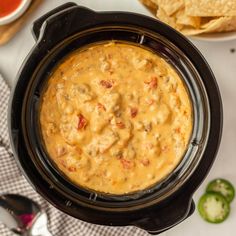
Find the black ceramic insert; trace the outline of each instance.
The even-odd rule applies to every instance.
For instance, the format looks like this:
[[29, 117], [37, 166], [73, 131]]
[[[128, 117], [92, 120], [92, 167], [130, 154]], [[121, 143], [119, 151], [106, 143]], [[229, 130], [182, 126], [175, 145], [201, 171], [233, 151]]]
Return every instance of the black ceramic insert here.
[[[20, 167], [28, 180], [39, 193], [53, 205], [62, 211], [79, 219], [96, 224], [111, 225], [135, 225], [146, 230], [150, 233], [158, 233], [171, 227], [182, 221], [194, 211], [194, 205], [192, 195], [207, 174], [215, 158], [221, 138], [222, 122], [222, 106], [219, 91], [214, 77], [208, 65], [197, 49], [183, 36], [168, 26], [152, 18], [133, 13], [117, 12], [96, 12], [72, 3], [67, 3], [40, 18], [33, 24], [33, 32], [36, 42], [34, 47], [23, 64], [18, 76], [18, 80], [12, 93], [9, 114], [9, 130], [11, 138], [11, 142], [15, 157]], [[146, 190], [120, 196], [105, 194], [82, 188], [73, 184], [57, 169], [48, 156], [41, 139], [38, 118], [40, 99], [48, 78], [58, 64], [73, 51], [90, 45], [112, 40], [134, 44], [155, 52], [169, 62], [178, 72], [186, 86], [192, 101], [194, 120], [194, 128], [188, 149], [182, 161], [173, 172], [166, 179]]]

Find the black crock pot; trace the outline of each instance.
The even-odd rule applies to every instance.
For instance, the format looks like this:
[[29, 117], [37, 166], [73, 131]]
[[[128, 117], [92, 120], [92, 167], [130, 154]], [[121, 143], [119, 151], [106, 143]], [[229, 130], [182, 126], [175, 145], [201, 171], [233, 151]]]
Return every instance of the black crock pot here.
[[[40, 18], [33, 24], [33, 33], [36, 43], [20, 70], [16, 85], [12, 92], [9, 113], [9, 129], [12, 148], [17, 161], [27, 179], [40, 194], [53, 205], [62, 211], [76, 218], [92, 223], [105, 225], [118, 226], [134, 225], [143, 229], [152, 234], [157, 234], [176, 225], [193, 213], [194, 209], [194, 203], [191, 196], [206, 176], [215, 158], [220, 141], [222, 128], [222, 105], [217, 83], [207, 63], [197, 49], [183, 36], [168, 26], [152, 18], [138, 14], [122, 12], [96, 12], [72, 3], [68, 3], [59, 7]], [[120, 196], [110, 195], [87, 190], [73, 184], [60, 173], [47, 156], [40, 139], [38, 117], [40, 98], [48, 78], [56, 66], [66, 56], [73, 51], [84, 46], [110, 40], [125, 42], [142, 46], [158, 54], [170, 63], [180, 75], [188, 90], [192, 103], [194, 119], [192, 136], [187, 150], [183, 159], [173, 172], [161, 182], [143, 191]]]

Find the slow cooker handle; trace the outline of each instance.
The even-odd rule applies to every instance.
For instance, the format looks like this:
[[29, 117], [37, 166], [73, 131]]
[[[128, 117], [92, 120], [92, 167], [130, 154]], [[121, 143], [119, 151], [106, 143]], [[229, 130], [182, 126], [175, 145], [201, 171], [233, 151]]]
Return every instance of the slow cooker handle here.
[[47, 13], [35, 21], [32, 28], [33, 35], [36, 40], [39, 38], [41, 28], [44, 22], [51, 16], [69, 8], [78, 6], [77, 4], [70, 2], [63, 4]]
[[142, 217], [142, 219], [135, 222], [134, 225], [145, 230], [150, 234], [157, 235], [171, 228], [180, 223], [187, 218], [194, 212], [195, 208], [195, 204], [193, 200], [191, 199], [187, 199], [183, 195], [176, 198], [172, 199], [172, 201], [168, 203], [167, 204], [164, 208], [160, 209], [150, 209], [151, 213], [149, 217], [145, 218], [146, 217]]

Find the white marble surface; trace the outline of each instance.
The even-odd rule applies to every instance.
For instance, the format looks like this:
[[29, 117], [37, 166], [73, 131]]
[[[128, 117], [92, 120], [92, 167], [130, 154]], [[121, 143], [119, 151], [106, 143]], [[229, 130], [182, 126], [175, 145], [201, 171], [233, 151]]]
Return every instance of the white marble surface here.
[[[195, 194], [193, 199], [198, 200], [204, 189], [208, 181], [216, 177], [223, 177], [230, 180], [236, 187], [236, 156], [235, 152], [236, 148], [236, 53], [230, 53], [230, 49], [236, 48], [236, 40], [227, 42], [217, 43], [194, 41], [194, 43], [200, 50], [206, 58], [216, 76], [222, 94], [224, 109], [224, 127], [222, 141], [217, 159], [207, 178]], [[34, 42], [30, 31], [33, 20], [54, 7], [65, 2], [64, 0], [45, 0], [44, 3], [30, 19], [27, 24], [10, 43], [4, 46], [0, 47], [0, 70], [11, 86], [14, 83], [16, 75], [24, 59], [30, 50]], [[232, 204], [232, 210], [229, 218], [223, 223], [218, 225], [214, 225], [204, 222], [199, 216], [197, 211], [188, 219], [179, 225], [161, 235], [174, 236], [221, 236], [219, 235], [230, 236], [235, 235], [236, 209], [236, 199]], [[145, 14], [150, 14], [137, 0], [73, 0], [77, 3], [91, 8], [95, 10], [121, 10], [138, 12]]]

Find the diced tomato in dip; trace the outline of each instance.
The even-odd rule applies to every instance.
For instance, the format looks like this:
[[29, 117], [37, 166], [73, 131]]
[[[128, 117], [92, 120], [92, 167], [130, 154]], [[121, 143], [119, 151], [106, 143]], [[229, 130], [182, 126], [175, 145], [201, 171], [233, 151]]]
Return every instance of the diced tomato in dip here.
[[85, 128], [87, 125], [87, 121], [85, 117], [81, 114], [79, 114], [78, 117], [78, 130], [80, 130], [85, 129]]

